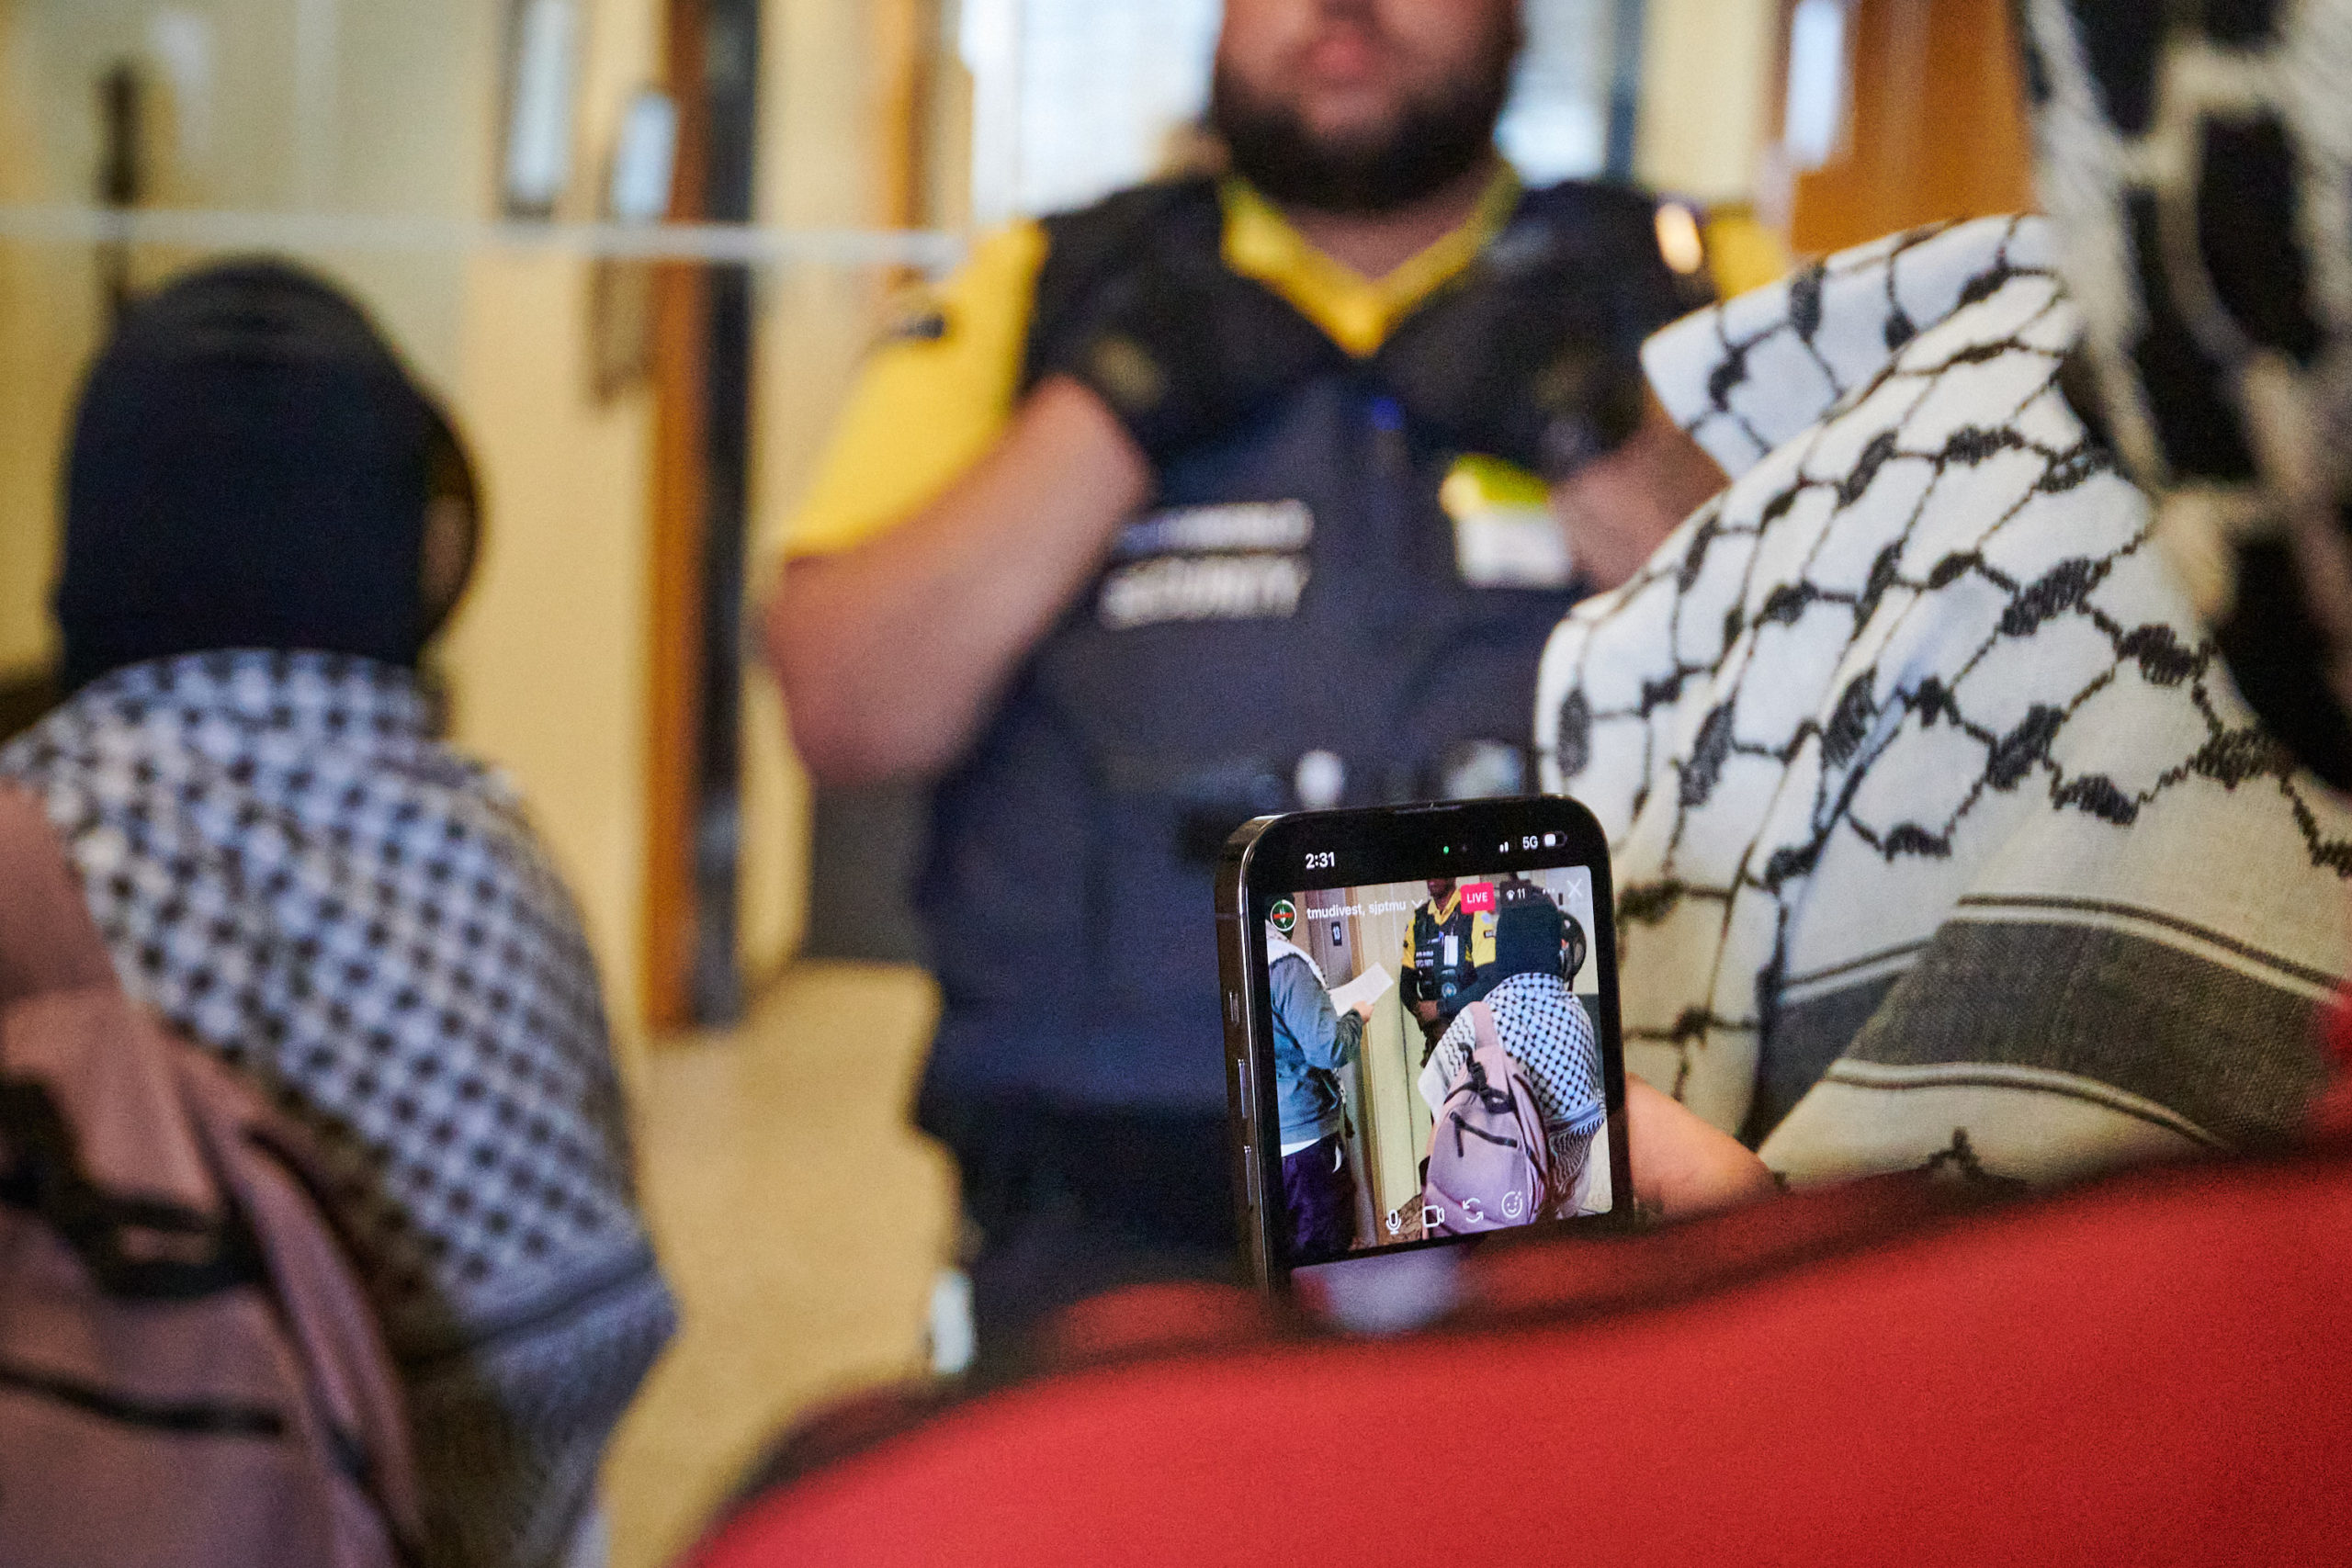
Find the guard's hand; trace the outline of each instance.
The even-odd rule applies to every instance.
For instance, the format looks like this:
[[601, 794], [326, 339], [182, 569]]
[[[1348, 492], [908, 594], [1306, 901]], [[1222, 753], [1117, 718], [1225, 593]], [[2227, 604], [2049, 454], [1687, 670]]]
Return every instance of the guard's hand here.
[[1689, 1218], [1772, 1195], [1780, 1190], [1774, 1177], [1753, 1151], [1630, 1072], [1626, 1077], [1629, 1150], [1637, 1202], [1645, 1214], [1669, 1220]]
[[1553, 513], [1568, 536], [1570, 554], [1579, 577], [1596, 592], [1616, 588], [1634, 577], [1675, 528], [1728, 483], [1723, 470], [1652, 397], [1639, 429], [1615, 451], [1593, 461], [1550, 489]]
[[1553, 311], [1553, 320], [1510, 319], [1518, 313], [1467, 305], [1452, 329], [1462, 340], [1450, 349], [1437, 335], [1437, 323], [1422, 326], [1382, 356], [1383, 379], [1416, 423], [1459, 448], [1501, 458], [1556, 483], [1623, 446], [1641, 423], [1645, 382], [1632, 351], [1600, 340], [1597, 327], [1579, 326], [1567, 311]]
[[1420, 429], [1465, 450], [1502, 458], [1555, 483], [1623, 446], [1643, 422], [1645, 379], [1637, 359], [1641, 341], [1666, 320], [1707, 302], [1705, 284], [1667, 271], [1646, 225], [1585, 232], [1522, 220], [1489, 243], [1475, 265], [1402, 325], [1374, 359], [1374, 372]]
[[1102, 277], [1077, 310], [1040, 346], [1040, 371], [1068, 377], [1098, 394], [1156, 469], [1266, 412], [1282, 395], [1320, 370], [1345, 365], [1345, 355], [1320, 332], [1263, 286], [1203, 260], [1171, 259], [1139, 249]]

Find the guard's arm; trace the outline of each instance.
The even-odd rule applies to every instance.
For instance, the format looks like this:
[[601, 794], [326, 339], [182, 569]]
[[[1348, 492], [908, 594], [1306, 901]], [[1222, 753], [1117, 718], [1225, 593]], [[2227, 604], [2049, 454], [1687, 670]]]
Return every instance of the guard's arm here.
[[797, 745], [813, 774], [837, 786], [937, 773], [967, 750], [1011, 674], [1096, 570], [1119, 523], [1145, 501], [1152, 480], [1145, 457], [1099, 398], [1072, 380], [1049, 378], [1023, 403], [1003, 438], [972, 470], [910, 519], [843, 551], [793, 559], [784, 570], [764, 617], [767, 651], [784, 688]]
[[[969, 452], [946, 482], [885, 530], [822, 557], [806, 551], [785, 570], [767, 613], [766, 637], [803, 757], [821, 782], [850, 784], [941, 773], [973, 745], [998, 697], [1031, 650], [1096, 573], [1119, 524], [1149, 498], [1158, 467], [1249, 416], [1339, 353], [1319, 333], [1270, 294], [1210, 261], [1173, 265], [1148, 223], [1120, 236], [1119, 247], [1046, 321], [1000, 310], [987, 321], [993, 331], [938, 347], [989, 362], [1003, 408], [1023, 364], [1041, 375], [995, 443]], [[1027, 300], [1039, 283], [1046, 238], [1033, 229], [1027, 241], [974, 259], [975, 273], [995, 266], [994, 288]], [[937, 434], [918, 420], [876, 433], [914, 469], [941, 456]]]
[[1424, 1003], [1421, 986], [1422, 978], [1417, 967], [1418, 951], [1415, 940], [1418, 913], [1407, 921], [1402, 942], [1398, 975], [1399, 995], [1419, 1017], [1422, 1006], [1435, 1007], [1433, 1003]]
[[1680, 522], [1726, 487], [1728, 480], [1712, 457], [1673, 421], [1654, 395], [1647, 395], [1642, 421], [1623, 446], [1594, 459], [1549, 488], [1552, 509], [1566, 535], [1579, 577], [1591, 588], [1603, 592], [1629, 581]]

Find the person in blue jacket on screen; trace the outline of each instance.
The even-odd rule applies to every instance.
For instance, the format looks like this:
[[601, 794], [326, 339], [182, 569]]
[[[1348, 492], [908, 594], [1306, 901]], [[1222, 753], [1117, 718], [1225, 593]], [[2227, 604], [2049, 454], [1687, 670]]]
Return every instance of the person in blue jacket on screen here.
[[1283, 1197], [1293, 1261], [1349, 1251], [1355, 1242], [1355, 1185], [1345, 1158], [1346, 1105], [1338, 1073], [1356, 1060], [1370, 1003], [1342, 1013], [1334, 1010], [1319, 964], [1272, 924], [1267, 933], [1277, 1102], [1280, 1117]]

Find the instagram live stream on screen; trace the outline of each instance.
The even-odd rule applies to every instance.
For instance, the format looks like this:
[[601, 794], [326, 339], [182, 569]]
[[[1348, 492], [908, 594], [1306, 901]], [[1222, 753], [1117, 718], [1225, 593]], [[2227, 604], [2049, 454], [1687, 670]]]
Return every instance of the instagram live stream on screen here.
[[1612, 1195], [1590, 869], [1566, 866], [1291, 893], [1272, 901], [1264, 926], [1276, 1097], [1282, 1122], [1280, 1224], [1291, 1264], [1305, 1267], [1365, 1252], [1609, 1212]]

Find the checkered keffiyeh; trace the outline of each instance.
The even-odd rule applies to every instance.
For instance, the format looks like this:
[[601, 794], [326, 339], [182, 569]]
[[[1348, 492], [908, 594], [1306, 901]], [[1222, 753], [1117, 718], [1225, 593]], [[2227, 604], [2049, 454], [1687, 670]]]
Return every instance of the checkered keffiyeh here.
[[[1606, 1102], [1598, 1038], [1584, 1005], [1557, 976], [1524, 974], [1506, 977], [1484, 998], [1493, 1013], [1498, 1043], [1525, 1073], [1535, 1092], [1538, 1114], [1555, 1156], [1598, 1133], [1606, 1117]], [[1475, 1022], [1467, 1007], [1456, 1016], [1435, 1045], [1421, 1090], [1433, 1113], [1441, 1111], [1446, 1091], [1459, 1082], [1475, 1044]]]
[[537, 1563], [559, 1556], [588, 1500], [604, 1439], [673, 1327], [673, 1312], [634, 1207], [628, 1142], [594, 964], [570, 901], [501, 779], [431, 739], [425, 705], [407, 672], [363, 660], [299, 653], [238, 652], [186, 656], [128, 668], [99, 680], [0, 754], [0, 773], [43, 795], [127, 987], [189, 1037], [256, 1079], [322, 1139], [339, 1181], [329, 1200], [405, 1377], [424, 1476], [440, 1514], [435, 1556], [450, 1563]]
[[2015, 218], [1901, 236], [1845, 254], [1667, 329], [1644, 353], [1657, 394], [1733, 478], [1623, 588], [1578, 606], [1546, 650], [1536, 716], [1547, 784], [1593, 808], [1612, 842], [1627, 1066], [1756, 1145], [1771, 1166], [1797, 1180], [1924, 1166], [2013, 1179], [2052, 1179], [2120, 1160], [2258, 1145], [2293, 1132], [2324, 1074], [2313, 1027], [2352, 945], [2352, 814], [2256, 723], [2150, 534], [2150, 508], [2074, 413], [2058, 382], [2080, 324], [2052, 270], [2048, 225]]

